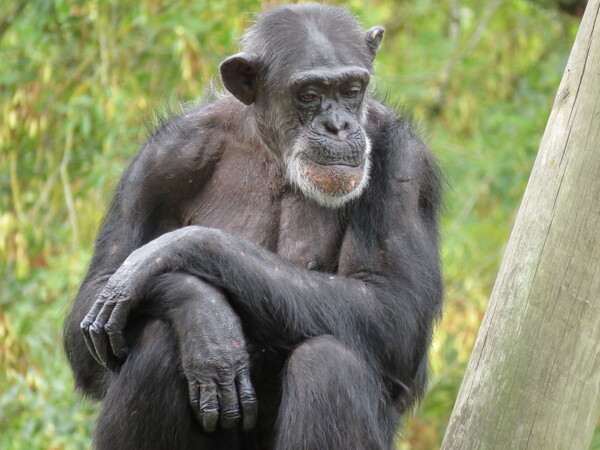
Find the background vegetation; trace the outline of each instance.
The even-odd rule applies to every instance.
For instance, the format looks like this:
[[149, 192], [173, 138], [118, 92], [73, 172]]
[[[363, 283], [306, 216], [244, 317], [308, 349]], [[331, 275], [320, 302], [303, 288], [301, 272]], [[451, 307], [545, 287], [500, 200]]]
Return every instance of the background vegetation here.
[[[61, 324], [91, 256], [91, 247], [100, 219], [121, 172], [143, 141], [155, 110], [196, 99], [216, 74], [219, 61], [236, 51], [237, 41], [253, 14], [272, 2], [208, 0], [181, 1], [20, 0], [3, 4], [0, 14], [0, 368], [0, 449], [88, 448], [96, 407], [73, 394], [72, 378], [61, 347]], [[393, 103], [407, 105], [443, 164], [452, 189], [448, 190], [443, 252], [447, 290], [444, 318], [438, 329], [432, 351], [432, 376], [429, 394], [398, 438], [398, 448], [433, 449], [439, 447], [533, 161], [580, 20], [542, 1], [512, 0], [472, 0], [350, 1], [344, 4], [361, 17], [364, 26], [385, 25], [386, 35], [377, 62], [377, 89]], [[600, 435], [597, 431], [593, 448], [600, 448]]]

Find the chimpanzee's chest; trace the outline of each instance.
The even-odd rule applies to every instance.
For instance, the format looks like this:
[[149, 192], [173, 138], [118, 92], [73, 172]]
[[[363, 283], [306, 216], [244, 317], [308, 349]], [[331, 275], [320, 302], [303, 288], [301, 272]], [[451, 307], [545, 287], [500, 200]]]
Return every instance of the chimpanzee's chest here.
[[294, 192], [282, 199], [279, 222], [277, 254], [299, 265], [309, 269], [327, 272], [335, 272], [338, 266], [339, 254], [345, 228], [344, 222], [338, 210], [324, 208], [305, 198], [300, 193]]
[[236, 155], [236, 160], [224, 158], [201, 192], [187, 208], [184, 225], [199, 225], [220, 229], [260, 245], [285, 258], [301, 266], [314, 270], [333, 272], [337, 269], [338, 258], [345, 227], [339, 210], [321, 207], [287, 185], [280, 171], [276, 170], [272, 160], [262, 162], [254, 156], [245, 160], [245, 154], [241, 152]]

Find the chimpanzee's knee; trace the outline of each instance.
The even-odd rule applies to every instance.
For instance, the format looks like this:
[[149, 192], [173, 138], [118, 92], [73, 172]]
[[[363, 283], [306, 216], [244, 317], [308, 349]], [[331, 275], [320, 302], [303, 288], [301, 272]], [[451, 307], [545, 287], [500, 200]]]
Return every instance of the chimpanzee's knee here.
[[381, 422], [380, 388], [376, 382], [379, 378], [360, 355], [331, 336], [322, 336], [308, 340], [294, 350], [288, 361], [284, 374], [282, 404], [280, 410], [277, 427], [277, 449], [375, 449], [387, 447], [388, 437], [384, 436], [386, 431]]

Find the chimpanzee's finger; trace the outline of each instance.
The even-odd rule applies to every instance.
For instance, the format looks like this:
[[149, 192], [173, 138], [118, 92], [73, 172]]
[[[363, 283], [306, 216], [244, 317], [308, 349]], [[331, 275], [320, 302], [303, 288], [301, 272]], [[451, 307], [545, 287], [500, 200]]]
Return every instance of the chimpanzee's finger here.
[[199, 382], [195, 380], [191, 382], [188, 378], [188, 391], [190, 403], [195, 416], [201, 421], [200, 410], [200, 386]]
[[240, 418], [239, 402], [238, 401], [237, 390], [234, 382], [233, 381], [229, 383], [219, 383], [219, 392], [218, 392], [220, 403], [220, 424], [223, 429], [228, 429], [234, 427]]
[[99, 362], [102, 365], [107, 368], [109, 368], [108, 363], [108, 342], [107, 337], [103, 329], [99, 327], [97, 323], [93, 323], [89, 328], [89, 334], [93, 345], [95, 357]]
[[89, 328], [90, 324], [84, 324], [82, 321], [81, 329], [84, 337], [84, 341], [89, 352], [97, 362], [101, 365], [103, 365], [96, 353], [94, 345], [92, 339], [90, 335]]
[[85, 326], [86, 330], [95, 320], [98, 314], [102, 308], [104, 304], [104, 300], [102, 298], [95, 301], [90, 310], [86, 315], [81, 323], [82, 330]]
[[128, 347], [127, 347], [123, 333], [120, 329], [116, 329], [112, 324], [111, 320], [108, 321], [104, 328], [110, 343], [111, 350], [113, 355], [121, 361], [125, 360], [128, 353]]
[[97, 300], [92, 306], [90, 310], [86, 315], [80, 325], [80, 328], [83, 334], [85, 343], [87, 348], [90, 353], [99, 364], [102, 364], [96, 353], [92, 339], [90, 335], [89, 328], [93, 324], [98, 313], [102, 309], [103, 303], [101, 300]]
[[124, 336], [123, 331], [125, 327], [129, 310], [128, 306], [129, 300], [122, 300], [117, 302], [113, 310], [109, 319], [104, 328], [108, 336], [111, 348], [113, 353], [118, 359], [123, 360], [127, 358], [128, 348]]
[[114, 301], [106, 301], [102, 307], [90, 329], [96, 352], [103, 365], [108, 367], [109, 361], [114, 359], [113, 356], [108, 340], [107, 332], [105, 326], [111, 316], [112, 311], [115, 305]]
[[199, 409], [200, 421], [205, 432], [210, 432], [215, 431], [219, 416], [219, 407], [217, 395], [217, 388], [214, 382], [202, 383], [200, 389], [200, 405]]
[[254, 428], [257, 421], [258, 405], [254, 389], [251, 382], [247, 368], [244, 368], [239, 374], [236, 380], [239, 399], [241, 404], [242, 414], [243, 431], [248, 431]]

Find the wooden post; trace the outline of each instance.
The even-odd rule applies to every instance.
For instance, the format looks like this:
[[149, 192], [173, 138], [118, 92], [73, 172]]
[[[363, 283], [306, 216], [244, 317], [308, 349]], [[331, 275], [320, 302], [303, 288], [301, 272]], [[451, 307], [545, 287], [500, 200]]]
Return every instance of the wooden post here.
[[[545, 449], [576, 450], [588, 448], [597, 420], [600, 402], [600, 0], [591, 0], [585, 13], [561, 83], [533, 170], [481, 328], [443, 442], [442, 449]], [[515, 151], [519, 151], [519, 142], [514, 142]]]

